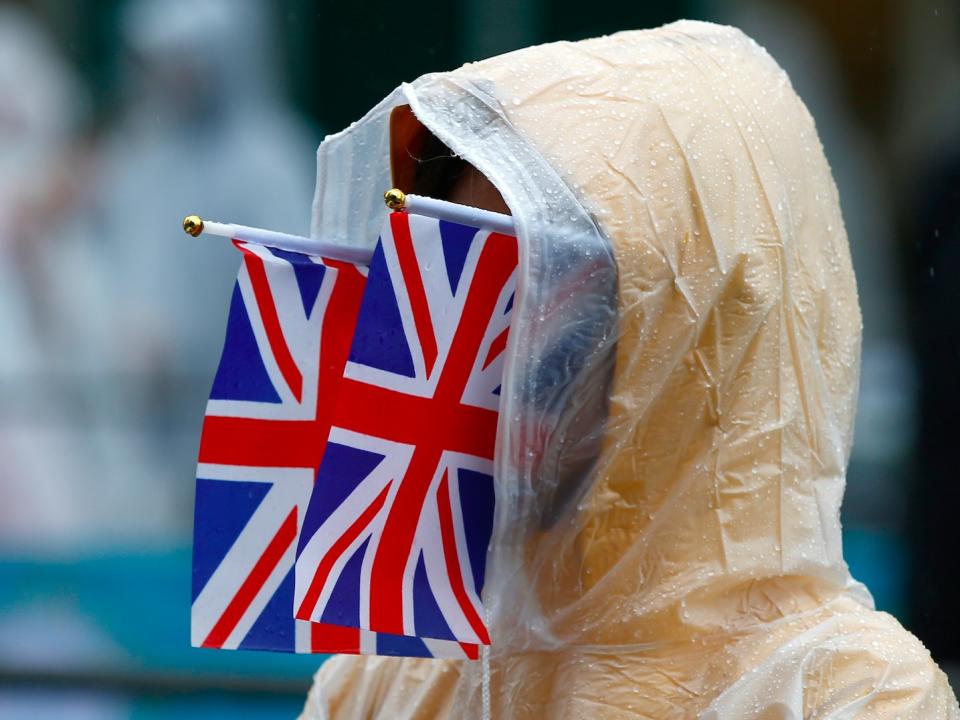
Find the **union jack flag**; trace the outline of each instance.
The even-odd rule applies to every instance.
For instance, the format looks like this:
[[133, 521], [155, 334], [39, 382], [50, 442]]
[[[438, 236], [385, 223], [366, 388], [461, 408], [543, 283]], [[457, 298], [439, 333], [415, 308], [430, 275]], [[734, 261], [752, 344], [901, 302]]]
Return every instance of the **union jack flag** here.
[[322, 465], [304, 522], [296, 568], [296, 618], [386, 633], [469, 643], [490, 644], [480, 598], [493, 516], [493, 460], [503, 362], [515, 284], [517, 245], [514, 237], [440, 220], [396, 212], [389, 217], [374, 255]]
[[201, 438], [197, 474], [193, 566], [192, 639], [193, 646], [297, 652], [340, 652], [449, 657], [476, 657], [476, 648], [455, 643], [418, 640], [293, 619], [294, 563], [299, 530], [325, 448], [333, 410], [366, 280], [366, 271], [351, 264], [234, 241], [244, 256], [231, 303], [224, 349], [210, 395]]

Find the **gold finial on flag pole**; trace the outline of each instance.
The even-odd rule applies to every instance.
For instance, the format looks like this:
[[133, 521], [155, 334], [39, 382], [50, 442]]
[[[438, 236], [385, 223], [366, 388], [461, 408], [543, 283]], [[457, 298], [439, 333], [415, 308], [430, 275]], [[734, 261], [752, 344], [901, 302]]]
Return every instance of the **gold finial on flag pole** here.
[[397, 188], [391, 188], [384, 193], [384, 199], [385, 203], [389, 209], [394, 211], [401, 210], [406, 206], [406, 196], [404, 192]]
[[198, 215], [189, 215], [184, 218], [182, 225], [184, 231], [188, 234], [194, 237], [198, 237], [204, 230], [204, 221]]

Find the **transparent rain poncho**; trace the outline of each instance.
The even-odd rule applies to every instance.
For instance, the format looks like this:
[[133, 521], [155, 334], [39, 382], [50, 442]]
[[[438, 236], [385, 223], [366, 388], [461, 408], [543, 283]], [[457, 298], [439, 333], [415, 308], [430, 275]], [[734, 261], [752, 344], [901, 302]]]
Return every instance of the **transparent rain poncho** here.
[[872, 718], [960, 718], [948, 681], [921, 644], [888, 615], [873, 611], [870, 593], [850, 577], [842, 555], [839, 513], [856, 403], [861, 327], [856, 288], [837, 193], [812, 120], [786, 76], [765, 51], [736, 29], [682, 21], [663, 28], [529, 48], [404, 84], [360, 121], [320, 145], [313, 234], [327, 241], [371, 245], [383, 219], [382, 191], [390, 185], [389, 115], [393, 107], [408, 104], [421, 123], [495, 184], [515, 217], [521, 249], [520, 276], [504, 380], [496, 459], [496, 514], [483, 594], [492, 638], [486, 683], [483, 663], [339, 656], [322, 665], [303, 714], [309, 718]]

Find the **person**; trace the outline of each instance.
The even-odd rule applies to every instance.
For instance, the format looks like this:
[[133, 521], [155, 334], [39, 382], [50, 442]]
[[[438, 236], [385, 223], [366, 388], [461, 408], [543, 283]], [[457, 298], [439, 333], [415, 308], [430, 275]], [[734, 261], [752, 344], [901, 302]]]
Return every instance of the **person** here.
[[0, 384], [4, 388], [0, 405], [0, 454], [5, 459], [0, 470], [0, 546], [9, 552], [60, 546], [75, 541], [83, 532], [82, 492], [74, 477], [78, 459], [86, 456], [87, 444], [69, 423], [73, 408], [62, 385], [59, 359], [57, 309], [51, 301], [50, 286], [66, 283], [62, 275], [48, 273], [52, 255], [67, 266], [56, 242], [58, 223], [69, 204], [71, 193], [69, 178], [84, 118], [87, 98], [81, 83], [33, 14], [16, 5], [4, 4], [0, 6], [0, 349]]
[[[403, 106], [457, 158], [432, 183], [468, 204], [474, 198], [450, 170], [467, 164], [493, 186], [513, 216], [521, 248], [518, 287], [505, 366], [495, 465], [496, 510], [483, 595], [492, 642], [481, 663], [341, 655], [322, 664], [304, 707], [303, 718], [772, 718], [960, 718], [956, 697], [924, 647], [891, 616], [875, 611], [868, 590], [852, 578], [843, 559], [839, 517], [856, 404], [862, 319], [838, 195], [811, 117], [784, 73], [763, 49], [735, 28], [683, 21], [657, 29], [524, 49], [403, 85], [359, 122], [321, 144], [312, 234], [362, 244], [376, 237], [378, 189], [416, 181], [416, 163], [389, 161], [390, 157], [430, 158], [408, 146], [409, 135], [391, 128], [391, 116]], [[570, 420], [595, 407], [588, 421]]]
[[[96, 463], [86, 463], [78, 470], [93, 501], [79, 503], [85, 526], [127, 542], [168, 542], [182, 538], [192, 498], [192, 480], [202, 408], [195, 400], [208, 394], [236, 269], [236, 252], [227, 241], [186, 244], [179, 229], [184, 216], [195, 211], [215, 219], [298, 233], [306, 232], [312, 171], [309, 165], [314, 133], [279, 95], [274, 54], [270, 52], [268, 5], [260, 0], [131, 0], [120, 7], [118, 41], [123, 62], [120, 69], [121, 103], [91, 154], [76, 210], [64, 233], [74, 271], [58, 299], [63, 324], [76, 328], [69, 344], [69, 373], [79, 376], [78, 367], [90, 368], [81, 384], [89, 394], [90, 427], [103, 429], [87, 444], [101, 448]], [[86, 293], [74, 292], [77, 284], [92, 286]], [[147, 514], [128, 510], [149, 506]]]

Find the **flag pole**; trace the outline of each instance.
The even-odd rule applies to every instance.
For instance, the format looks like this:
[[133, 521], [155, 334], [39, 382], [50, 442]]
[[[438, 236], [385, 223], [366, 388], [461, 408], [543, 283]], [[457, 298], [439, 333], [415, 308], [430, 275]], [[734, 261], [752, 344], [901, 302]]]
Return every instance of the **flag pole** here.
[[[315, 239], [237, 224], [205, 220], [194, 214], [184, 218], [182, 225], [185, 232], [193, 237], [206, 234], [312, 255], [364, 265], [369, 265], [374, 250], [332, 243]], [[407, 194], [393, 187], [384, 194], [384, 201], [389, 209], [449, 221], [511, 235], [516, 234], [513, 218], [508, 215], [414, 194]]]
[[392, 188], [384, 193], [384, 201], [388, 208], [395, 211], [403, 210], [410, 213], [486, 229], [510, 235], [516, 234], [513, 218], [509, 215], [418, 195], [405, 193], [397, 188]]
[[270, 247], [358, 264], [369, 265], [374, 250], [330, 243], [310, 238], [236, 224], [205, 220], [196, 215], [190, 215], [183, 219], [183, 228], [186, 233], [194, 237], [206, 234], [223, 237]]

